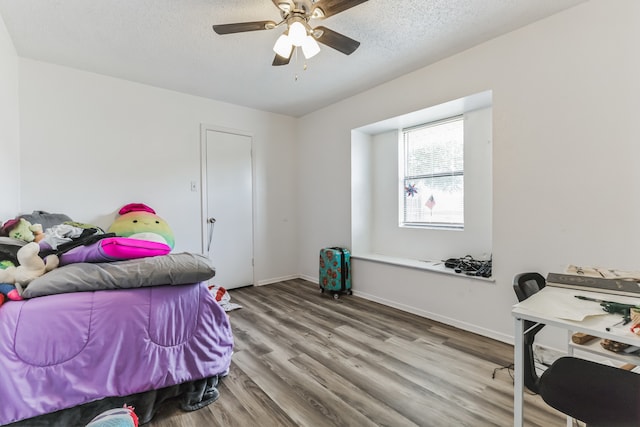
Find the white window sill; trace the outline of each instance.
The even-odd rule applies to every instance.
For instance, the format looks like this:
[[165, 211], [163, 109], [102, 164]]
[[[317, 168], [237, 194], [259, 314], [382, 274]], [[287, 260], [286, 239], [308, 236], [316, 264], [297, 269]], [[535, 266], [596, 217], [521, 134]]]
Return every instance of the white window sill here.
[[478, 276], [471, 276], [461, 273], [457, 273], [452, 269], [445, 267], [444, 262], [442, 261], [418, 260], [399, 257], [395, 257], [372, 253], [363, 253], [359, 254], [351, 254], [351, 258], [404, 267], [428, 271], [443, 274], [455, 276], [462, 278], [477, 280], [488, 282], [495, 283], [495, 279], [492, 277], [487, 278]]

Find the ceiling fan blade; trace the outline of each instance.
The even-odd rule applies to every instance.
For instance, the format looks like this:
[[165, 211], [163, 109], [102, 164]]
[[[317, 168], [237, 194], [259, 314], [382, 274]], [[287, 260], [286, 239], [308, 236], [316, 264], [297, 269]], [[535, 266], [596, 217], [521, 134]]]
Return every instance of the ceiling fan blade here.
[[325, 18], [339, 13], [358, 5], [367, 1], [368, 0], [319, 0], [313, 7], [312, 12], [319, 8], [322, 12], [322, 17]]
[[274, 21], [257, 21], [253, 22], [236, 23], [217, 25], [213, 25], [213, 30], [218, 34], [222, 35], [243, 32], [263, 30], [275, 28], [276, 24]]
[[313, 32], [322, 32], [322, 34], [317, 37], [315, 37], [317, 41], [348, 55], [352, 53], [360, 46], [360, 42], [357, 41], [341, 34], [322, 26], [314, 28]]
[[278, 66], [285, 65], [289, 64], [291, 57], [293, 54], [294, 47], [292, 46], [290, 54], [288, 58], [285, 58], [281, 56], [276, 54], [273, 61], [272, 65], [274, 66]]

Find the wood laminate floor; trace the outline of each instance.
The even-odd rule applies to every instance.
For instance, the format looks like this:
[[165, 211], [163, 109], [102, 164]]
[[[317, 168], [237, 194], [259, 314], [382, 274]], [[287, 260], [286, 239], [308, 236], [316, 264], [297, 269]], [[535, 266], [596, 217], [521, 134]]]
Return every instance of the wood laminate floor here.
[[[492, 379], [494, 370], [513, 362], [513, 347], [509, 345], [354, 296], [344, 296], [337, 300], [320, 293], [316, 285], [302, 280], [291, 280], [266, 286], [244, 288], [230, 291], [232, 301], [244, 307], [229, 313], [235, 338], [235, 350], [229, 374], [219, 386], [220, 398], [215, 403], [195, 412], [182, 412], [173, 401], [162, 408], [148, 427], [250, 426], [435, 426], [513, 426], [513, 381], [507, 369], [498, 370]], [[545, 405], [538, 396], [525, 394], [525, 426], [565, 426], [564, 416]]]

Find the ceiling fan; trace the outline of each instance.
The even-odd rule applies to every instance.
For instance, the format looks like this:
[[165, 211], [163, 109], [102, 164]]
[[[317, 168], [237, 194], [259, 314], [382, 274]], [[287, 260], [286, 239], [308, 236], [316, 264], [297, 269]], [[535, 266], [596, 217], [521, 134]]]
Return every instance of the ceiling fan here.
[[307, 59], [317, 54], [320, 50], [318, 42], [335, 49], [347, 55], [352, 53], [360, 46], [359, 42], [323, 26], [312, 28], [309, 24], [310, 19], [323, 19], [337, 14], [367, 1], [368, 0], [271, 0], [279, 8], [282, 19], [279, 23], [270, 20], [217, 25], [213, 25], [213, 30], [219, 35], [261, 30], [271, 30], [286, 24], [287, 29], [277, 40], [273, 49], [276, 53], [272, 65], [276, 66], [288, 64], [295, 48], [300, 46], [304, 55]]

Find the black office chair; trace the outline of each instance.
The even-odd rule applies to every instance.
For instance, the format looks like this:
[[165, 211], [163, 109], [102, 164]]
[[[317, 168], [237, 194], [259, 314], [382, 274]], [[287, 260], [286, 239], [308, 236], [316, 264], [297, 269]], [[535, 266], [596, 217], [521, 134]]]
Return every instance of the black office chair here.
[[589, 427], [640, 427], [640, 374], [626, 370], [574, 357], [563, 357], [556, 360], [541, 376], [539, 382], [539, 394], [547, 404], [573, 418], [582, 421]]
[[[523, 327], [525, 332], [524, 337], [523, 358], [524, 356], [523, 371], [523, 375], [524, 385], [532, 392], [537, 394], [539, 391], [539, 378], [536, 371], [535, 366], [533, 347], [535, 336], [545, 325], [530, 321], [524, 320]], [[546, 286], [546, 280], [541, 274], [534, 272], [525, 272], [514, 276], [513, 287], [519, 302], [523, 301]]]

